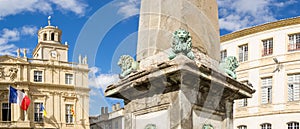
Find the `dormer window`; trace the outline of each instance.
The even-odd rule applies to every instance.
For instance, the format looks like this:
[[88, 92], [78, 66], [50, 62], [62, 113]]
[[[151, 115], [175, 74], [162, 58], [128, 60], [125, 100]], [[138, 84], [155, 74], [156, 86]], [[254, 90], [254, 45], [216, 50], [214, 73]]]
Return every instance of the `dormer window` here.
[[54, 41], [54, 38], [55, 34], [53, 33], [51, 33], [51, 41]]
[[45, 41], [47, 40], [47, 35], [48, 34], [44, 33], [43, 38], [44, 42]]

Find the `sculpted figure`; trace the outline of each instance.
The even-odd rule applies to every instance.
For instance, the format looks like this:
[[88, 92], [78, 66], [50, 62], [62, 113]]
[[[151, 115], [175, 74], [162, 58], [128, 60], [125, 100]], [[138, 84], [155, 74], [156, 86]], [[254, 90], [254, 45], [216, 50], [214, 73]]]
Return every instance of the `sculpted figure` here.
[[5, 75], [4, 74], [4, 68], [0, 68], [0, 79], [4, 79]]
[[238, 68], [239, 65], [236, 57], [232, 56], [230, 56], [226, 58], [225, 61], [220, 64], [220, 69], [223, 69], [225, 72], [227, 74], [233, 78], [234, 79], [238, 78], [236, 76], [236, 74], [235, 69]]
[[146, 129], [156, 129], [156, 125], [152, 124], [148, 124], [145, 128]]
[[169, 56], [170, 61], [171, 60], [175, 58], [177, 54], [181, 53], [185, 55], [190, 59], [192, 60], [194, 59], [194, 55], [192, 51], [192, 39], [189, 32], [185, 30], [181, 29], [179, 29], [173, 33], [173, 41], [171, 45], [172, 47], [172, 51]]
[[205, 124], [202, 129], [214, 129], [212, 125], [208, 124]]
[[16, 68], [11, 68], [9, 70], [9, 74], [5, 76], [7, 77], [10, 77], [10, 80], [13, 81], [17, 76], [18, 69]]
[[131, 56], [127, 55], [124, 55], [120, 57], [118, 64], [120, 67], [122, 71], [122, 72], [119, 76], [121, 77], [119, 78], [123, 78], [125, 77], [131, 73], [136, 71], [138, 69], [139, 65], [139, 63], [135, 61], [134, 60]]

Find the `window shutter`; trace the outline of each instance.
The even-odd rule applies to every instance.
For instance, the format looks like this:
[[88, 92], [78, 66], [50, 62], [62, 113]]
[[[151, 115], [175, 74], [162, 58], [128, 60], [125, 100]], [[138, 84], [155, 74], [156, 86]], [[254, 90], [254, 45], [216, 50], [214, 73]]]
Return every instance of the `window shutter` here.
[[267, 92], [268, 94], [268, 88], [264, 87], [266, 88], [262, 88], [261, 94], [261, 98], [262, 104], [264, 104], [268, 103]]
[[300, 100], [300, 88], [299, 84], [295, 84], [294, 87], [294, 100]]

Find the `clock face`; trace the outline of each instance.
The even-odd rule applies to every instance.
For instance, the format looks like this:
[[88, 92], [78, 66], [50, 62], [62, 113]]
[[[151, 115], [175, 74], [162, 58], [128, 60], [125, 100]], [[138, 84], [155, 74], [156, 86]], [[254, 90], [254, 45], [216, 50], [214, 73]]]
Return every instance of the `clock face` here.
[[51, 51], [51, 57], [56, 57], [57, 56], [57, 52], [55, 51]]

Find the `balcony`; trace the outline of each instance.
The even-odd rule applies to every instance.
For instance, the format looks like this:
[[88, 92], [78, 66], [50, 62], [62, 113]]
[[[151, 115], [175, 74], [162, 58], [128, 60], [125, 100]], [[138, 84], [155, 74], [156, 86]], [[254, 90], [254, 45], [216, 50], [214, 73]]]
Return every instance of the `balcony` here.
[[273, 48], [264, 48], [262, 51], [262, 56], [266, 56], [274, 54], [273, 53]]
[[295, 51], [300, 50], [300, 43], [295, 43], [297, 44], [289, 44], [288, 47], [288, 51]]

